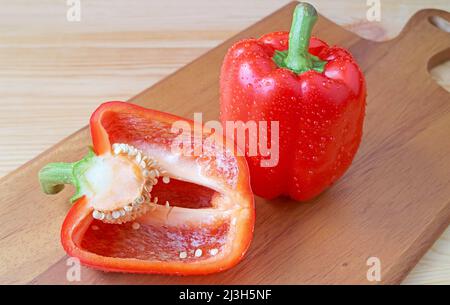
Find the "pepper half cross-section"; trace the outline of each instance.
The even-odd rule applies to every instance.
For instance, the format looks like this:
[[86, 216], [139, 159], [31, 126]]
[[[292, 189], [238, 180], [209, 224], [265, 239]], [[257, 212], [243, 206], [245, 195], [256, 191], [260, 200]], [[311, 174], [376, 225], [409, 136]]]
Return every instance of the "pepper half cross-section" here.
[[[64, 184], [74, 184], [76, 192], [72, 200], [74, 204], [68, 213], [62, 227], [61, 237], [63, 246], [67, 253], [78, 258], [85, 265], [103, 270], [140, 273], [186, 274], [204, 274], [216, 272], [230, 268], [243, 258], [252, 238], [254, 222], [254, 201], [250, 186], [246, 159], [233, 155], [234, 149], [220, 136], [202, 126], [200, 140], [202, 148], [197, 156], [198, 150], [186, 145], [186, 136], [181, 137], [181, 131], [174, 127], [174, 123], [180, 121], [194, 130], [195, 123], [172, 115], [121, 102], [109, 102], [101, 105], [93, 114], [90, 121], [93, 148], [86, 157], [76, 163], [50, 163], [38, 173], [43, 191], [49, 194], [58, 193]], [[195, 136], [193, 132], [189, 137], [196, 143]], [[207, 140], [212, 140], [212, 144], [204, 145]], [[178, 152], [174, 147], [182, 147]]]

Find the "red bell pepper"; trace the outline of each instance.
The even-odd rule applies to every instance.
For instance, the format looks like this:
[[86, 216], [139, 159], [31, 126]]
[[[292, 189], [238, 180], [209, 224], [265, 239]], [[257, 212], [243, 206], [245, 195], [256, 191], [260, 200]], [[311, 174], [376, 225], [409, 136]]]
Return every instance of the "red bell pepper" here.
[[[183, 146], [178, 129], [173, 129], [174, 122], [182, 121], [191, 129], [196, 123], [168, 114], [121, 102], [109, 102], [101, 105], [93, 114], [90, 121], [93, 149], [83, 160], [73, 163], [50, 163], [40, 171], [39, 176], [42, 188], [48, 194], [58, 193], [66, 183], [75, 185], [76, 193], [72, 199], [75, 203], [68, 213], [62, 227], [61, 237], [63, 247], [69, 255], [76, 257], [85, 265], [103, 270], [140, 273], [189, 274], [207, 274], [230, 268], [243, 258], [252, 238], [254, 222], [254, 205], [245, 158], [226, 153], [235, 147], [223, 147], [227, 142], [215, 135], [215, 145], [204, 146], [200, 155], [189, 154], [190, 148], [183, 147], [182, 151], [174, 151], [173, 147]], [[204, 136], [211, 132], [204, 128]]]
[[270, 122], [279, 122], [279, 163], [273, 167], [263, 167], [260, 162], [268, 157], [263, 155], [248, 156], [248, 141], [241, 149], [246, 152], [251, 175], [251, 185], [255, 194], [270, 199], [284, 194], [298, 201], [308, 200], [316, 196], [338, 179], [349, 167], [360, 144], [365, 113], [366, 86], [362, 72], [350, 53], [346, 50], [337, 46], [330, 47], [324, 42], [311, 36], [312, 28], [318, 18], [314, 7], [306, 3], [300, 3], [295, 9], [290, 33], [278, 32], [267, 34], [258, 39], [246, 39], [238, 42], [231, 47], [225, 57], [221, 71], [220, 84], [221, 119], [224, 126], [227, 121], [257, 122], [264, 121], [268, 122], [270, 134]]

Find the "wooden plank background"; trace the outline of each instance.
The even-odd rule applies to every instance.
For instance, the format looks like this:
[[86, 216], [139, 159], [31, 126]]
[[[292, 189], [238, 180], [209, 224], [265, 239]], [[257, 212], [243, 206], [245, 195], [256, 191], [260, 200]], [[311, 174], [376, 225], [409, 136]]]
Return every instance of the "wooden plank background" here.
[[[67, 5], [65, 1], [9, 1], [2, 2], [0, 13], [0, 93], [2, 97], [0, 104], [0, 176], [4, 175], [86, 124], [90, 114], [101, 101], [115, 99], [125, 100], [202, 54], [212, 47], [288, 2], [263, 0], [237, 1], [208, 1], [204, 0], [184, 1], [95, 1], [81, 0], [81, 22], [66, 22]], [[413, 13], [421, 8], [430, 7], [450, 10], [450, 2], [437, 0], [425, 1], [381, 1], [381, 22], [368, 22], [365, 17], [368, 7], [364, 0], [346, 1], [321, 1], [311, 1], [317, 7], [321, 14], [366, 38], [377, 40], [382, 40], [394, 37]], [[450, 283], [450, 229], [440, 239], [406, 279], [404, 283]], [[450, 88], [450, 64], [448, 62], [432, 71], [433, 76], [445, 87]]]

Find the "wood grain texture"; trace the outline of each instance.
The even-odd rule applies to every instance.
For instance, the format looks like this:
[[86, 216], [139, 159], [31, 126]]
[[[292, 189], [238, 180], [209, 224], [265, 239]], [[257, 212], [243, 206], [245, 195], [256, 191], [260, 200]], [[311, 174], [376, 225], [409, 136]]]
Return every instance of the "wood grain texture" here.
[[[0, 177], [5, 175], [85, 125], [90, 114], [102, 100], [126, 100], [199, 56], [228, 38], [289, 2], [289, 0], [233, 0], [223, 1], [193, 0], [189, 1], [167, 0], [163, 2], [142, 0], [111, 0], [81, 1], [81, 22], [66, 22], [67, 4], [63, 1], [46, 0], [42, 1], [17, 0], [2, 1], [0, 13], [0, 91], [2, 98], [0, 102]], [[327, 0], [311, 1], [325, 17], [368, 39], [375, 40], [386, 40], [396, 36], [413, 13], [425, 7], [430, 7], [450, 10], [449, 0], [382, 0], [381, 22], [368, 22], [366, 18], [367, 4], [362, 0], [331, 1]]]
[[[369, 94], [376, 92], [372, 99], [379, 101], [377, 107], [369, 100], [367, 129], [371, 128], [368, 133], [369, 143], [364, 145], [355, 164], [344, 180], [318, 200], [315, 205], [307, 205], [299, 206], [292, 203], [286, 203], [281, 207], [276, 204], [259, 203], [258, 214], [257, 235], [249, 257], [235, 269], [217, 276], [216, 282], [232, 282], [238, 274], [244, 281], [275, 282], [296, 282], [297, 278], [289, 272], [289, 264], [282, 259], [282, 267], [276, 270], [267, 270], [250, 274], [250, 270], [264, 270], [264, 266], [271, 265], [278, 260], [281, 252], [289, 253], [294, 251], [297, 255], [291, 263], [299, 268], [313, 259], [319, 245], [325, 251], [318, 256], [332, 264], [328, 267], [309, 266], [305, 269], [298, 269], [300, 273], [316, 274], [307, 278], [303, 278], [303, 282], [334, 282], [333, 274], [344, 274], [342, 280], [350, 282], [357, 281], [365, 278], [365, 271], [356, 278], [350, 276], [354, 270], [365, 270], [365, 260], [369, 254], [360, 253], [361, 249], [354, 249], [355, 253], [342, 253], [334, 258], [326, 249], [335, 245], [343, 238], [349, 237], [344, 229], [355, 229], [358, 224], [346, 224], [345, 219], [351, 219], [344, 208], [339, 215], [343, 218], [331, 220], [328, 224], [318, 222], [317, 215], [328, 218], [334, 214], [335, 198], [345, 207], [352, 206], [346, 201], [356, 197], [360, 199], [374, 197], [355, 209], [364, 216], [361, 222], [379, 209], [375, 202], [386, 200], [393, 201], [411, 187], [419, 185], [422, 180], [414, 180], [412, 184], [408, 184], [411, 172], [435, 167], [436, 160], [445, 160], [445, 148], [438, 152], [421, 146], [428, 143], [431, 148], [434, 141], [449, 131], [444, 115], [449, 112], [444, 104], [438, 104], [439, 100], [447, 98], [426, 74], [419, 73], [426, 80], [419, 85], [439, 92], [438, 100], [433, 102], [432, 106], [438, 106], [442, 113], [426, 112], [432, 108], [421, 107], [423, 117], [411, 119], [412, 110], [405, 104], [398, 105], [396, 109], [402, 112], [387, 115], [384, 129], [376, 128], [380, 122], [380, 115], [387, 107], [386, 102], [380, 100], [386, 88], [380, 85], [369, 89]], [[65, 263], [58, 239], [59, 226], [68, 207], [64, 202], [69, 196], [70, 190], [60, 197], [46, 197], [35, 192], [37, 181], [32, 180], [42, 163], [61, 159], [63, 155], [68, 160], [73, 160], [84, 154], [82, 142], [85, 146], [89, 141], [86, 132], [81, 132], [67, 140], [64, 145], [60, 145], [49, 154], [42, 156], [35, 162], [26, 166], [26, 171], [18, 171], [2, 180], [0, 201], [5, 208], [0, 216], [2, 220], [0, 248], [0, 258], [2, 262], [0, 269], [0, 278], [5, 282], [26, 282], [44, 271], [55, 262], [59, 262], [40, 277], [36, 278], [33, 282], [65, 281]], [[226, 45], [209, 53], [208, 57], [204, 57], [181, 71], [179, 75], [199, 80], [199, 85], [193, 86], [188, 82], [179, 84], [176, 76], [172, 76], [132, 101], [152, 107], [190, 117], [194, 111], [203, 111], [208, 119], [217, 117], [217, 77], [220, 58], [230, 42]], [[395, 60], [387, 55], [387, 51], [395, 47], [400, 54], [401, 45], [396, 45], [397, 41], [408, 41], [412, 46], [413, 38], [401, 37], [386, 44], [377, 44], [365, 41], [345, 31], [328, 32], [328, 27], [335, 29], [334, 25], [323, 21], [317, 31], [319, 35], [330, 42], [350, 46], [371, 77], [370, 83], [385, 78], [390, 78], [393, 82], [402, 75], [393, 73], [388, 75], [374, 63], [379, 60], [389, 58], [393, 62], [384, 65], [394, 64]], [[436, 224], [448, 221], [448, 213], [447, 218], [430, 220], [429, 216], [425, 210], [426, 220], [416, 224], [424, 226], [424, 235], [416, 236], [415, 249], [404, 246], [415, 239], [399, 240], [399, 246], [404, 252], [393, 255], [387, 250], [381, 251], [383, 261], [407, 261], [409, 266], [385, 265], [383, 275], [386, 282], [398, 282], [426, 249], [431, 241], [442, 228]], [[47, 104], [43, 102], [52, 91], [44, 93], [33, 85], [25, 88], [33, 96], [37, 97], [36, 105], [30, 110], [37, 119], [33, 127], [37, 129], [48, 121], [54, 119], [53, 126], [81, 125], [72, 113], [84, 105], [54, 92], [53, 101]], [[96, 53], [88, 49], [81, 52], [74, 51], [69, 57], [77, 58], [72, 70], [80, 70], [73, 80], [81, 88], [89, 84], [89, 79], [83, 78], [83, 68], [75, 63], [82, 62], [87, 65], [99, 65], [98, 73], [92, 80], [104, 79], [124, 62], [119, 51], [103, 47], [103, 43], [115, 45], [124, 36], [105, 33], [105, 42], [100, 42], [99, 48], [105, 49], [104, 60], [106, 67], [102, 70], [102, 63], [92, 59]], [[125, 79], [139, 77], [140, 67], [153, 60], [152, 66], [158, 64], [162, 55], [168, 52], [164, 49], [150, 53], [146, 50], [131, 47], [130, 53], [136, 68], [129, 71], [116, 83], [97, 83], [99, 92], [107, 92], [111, 85], [120, 90], [120, 85], [131, 86]], [[412, 164], [407, 164], [405, 160], [397, 174], [405, 180], [403, 184], [392, 180], [381, 183], [372, 180], [379, 189], [371, 189], [366, 195], [363, 183], [369, 183], [374, 176], [391, 173], [384, 163], [395, 168], [399, 166], [389, 157], [396, 157], [403, 152], [412, 158], [418, 153], [420, 158], [428, 156], [438, 158], [424, 163], [421, 168], [409, 168]], [[175, 280], [168, 277], [139, 277], [124, 275], [101, 275], [97, 272], [83, 269], [83, 279], [87, 281], [106, 282], [136, 281], [141, 282], [165, 282]], [[284, 11], [275, 19], [261, 23], [239, 37], [257, 36], [261, 33], [288, 27], [290, 12]], [[443, 36], [438, 44], [411, 50], [410, 57], [406, 56], [400, 61], [404, 63], [412, 58], [417, 59], [415, 55], [429, 51], [428, 56], [413, 67], [421, 66], [444, 43], [447, 36]], [[9, 116], [11, 127], [7, 130], [15, 130], [18, 121], [28, 119], [27, 114], [23, 113], [24, 103], [8, 105], [2, 103], [9, 112], [14, 111], [16, 116]], [[374, 249], [379, 249], [379, 243], [385, 243], [380, 237], [365, 242], [363, 238], [371, 235], [373, 228], [361, 226], [360, 231], [361, 236], [354, 236], [354, 243], [373, 244]], [[18, 65], [20, 70], [21, 59], [13, 60], [17, 54], [21, 55], [16, 58], [24, 58], [26, 52], [20, 47], [11, 49], [6, 58], [10, 59], [9, 71]], [[267, 244], [280, 236], [287, 240], [278, 246], [280, 252], [273, 252], [264, 257], [263, 252], [267, 252]], [[54, 83], [47, 88], [65, 86], [69, 81], [57, 81], [63, 76], [72, 81], [72, 73], [59, 70], [60, 75], [53, 76]], [[438, 181], [441, 186], [449, 183], [443, 164], [429, 179], [446, 178]], [[85, 103], [86, 113], [78, 119], [85, 121], [91, 110], [99, 103], [98, 99]], [[36, 55], [43, 60], [43, 66], [54, 64], [46, 49]], [[159, 36], [154, 33], [146, 35], [139, 33], [135, 36], [127, 36], [131, 45], [139, 38], [148, 39]], [[55, 44], [56, 49], [66, 45], [61, 33], [61, 39], [47, 39], [42, 43]], [[51, 112], [56, 101], [58, 101], [60, 113], [66, 113], [61, 118], [53, 118]], [[383, 186], [389, 188], [393, 184], [404, 188], [390, 191], [378, 198], [378, 193], [384, 191]], [[412, 198], [427, 200], [423, 191], [418, 190], [408, 195]], [[209, 78], [204, 80], [204, 70], [198, 68], [200, 61], [209, 71], [216, 67], [217, 71], [208, 74]], [[210, 277], [205, 278], [196, 278], [174, 279], [184, 282], [211, 281]], [[384, 139], [381, 130], [389, 130], [388, 126], [395, 126], [392, 135]], [[400, 213], [402, 208], [406, 208], [410, 202], [402, 202], [394, 212], [394, 216]], [[276, 210], [279, 215], [275, 218], [260, 217], [260, 214], [271, 213]], [[89, 35], [81, 34], [73, 46], [82, 41], [89, 41]], [[271, 226], [275, 225], [284, 218], [287, 223], [274, 230], [270, 230]], [[443, 35], [427, 23], [426, 28], [434, 35]], [[387, 224], [383, 223], [383, 228], [395, 228], [395, 224], [386, 220]], [[372, 161], [374, 169], [365, 168], [365, 160]], [[431, 196], [430, 202], [440, 199], [442, 192]], [[17, 209], [17, 193], [21, 194], [22, 205]], [[148, 75], [142, 70], [142, 82], [149, 81]], [[57, 131], [45, 129], [42, 138]], [[396, 92], [388, 99], [397, 100], [401, 92]], [[449, 280], [444, 268], [443, 276], [434, 279]], [[397, 127], [398, 119], [410, 118], [401, 124]], [[175, 59], [187, 53], [179, 52], [173, 55]], [[16, 188], [17, 181], [23, 181], [23, 186]], [[413, 89], [407, 96], [415, 99]], [[111, 62], [116, 63], [118, 67], [107, 67]], [[412, 129], [404, 129], [412, 123], [416, 123]], [[39, 62], [35, 63], [37, 71], [41, 71]], [[406, 84], [408, 90], [415, 88], [410, 84]], [[419, 248], [420, 254], [410, 255]], [[293, 240], [297, 241], [293, 246], [288, 243]], [[355, 195], [354, 188], [362, 192]], [[31, 62], [25, 64], [22, 68], [29, 67]], [[182, 99], [177, 94], [184, 91]], [[19, 149], [18, 155], [27, 149]], [[267, 278], [270, 272], [275, 278]], [[9, 154], [15, 155], [17, 148]], [[197, 32], [198, 36], [202, 37], [202, 32]], [[295, 220], [295, 225], [287, 225]], [[365, 50], [367, 46], [371, 47], [370, 51]], [[75, 88], [62, 88], [67, 91]], [[332, 196], [334, 201], [327, 203]], [[324, 270], [329, 271], [327, 275], [323, 274]], [[188, 60], [186, 56], [179, 61]], [[370, 110], [374, 114], [369, 118]], [[365, 181], [359, 175], [370, 180]], [[426, 243], [417, 243], [426, 239]], [[41, 93], [43, 100], [38, 100]], [[446, 209], [440, 213], [445, 215]], [[41, 82], [44, 87], [47, 82]], [[189, 99], [189, 105], [184, 101]], [[304, 233], [298, 237], [298, 232]], [[200, 53], [205, 49], [199, 48]], [[168, 72], [164, 70], [161, 75]], [[312, 224], [317, 225], [311, 229]], [[401, 140], [395, 139], [401, 136]], [[129, 90], [127, 86], [124, 91]]]

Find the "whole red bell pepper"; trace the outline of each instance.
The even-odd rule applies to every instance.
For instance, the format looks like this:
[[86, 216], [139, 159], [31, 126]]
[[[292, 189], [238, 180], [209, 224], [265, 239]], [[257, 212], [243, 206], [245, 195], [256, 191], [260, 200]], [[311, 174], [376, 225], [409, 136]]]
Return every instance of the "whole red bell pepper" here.
[[[225, 57], [220, 76], [221, 119], [224, 126], [227, 121], [279, 122], [278, 165], [271, 167], [263, 167], [260, 162], [268, 157], [261, 154], [247, 157], [251, 175], [251, 185], [255, 194], [269, 199], [282, 195], [287, 195], [298, 201], [308, 200], [316, 196], [338, 179], [345, 172], [352, 162], [361, 140], [365, 108], [366, 88], [363, 74], [350, 53], [346, 50], [337, 46], [330, 47], [324, 42], [311, 36], [312, 28], [318, 18], [315, 8], [306, 3], [300, 3], [295, 9], [290, 33], [278, 32], [267, 34], [258, 39], [246, 39], [238, 42], [231, 47]], [[248, 140], [242, 150], [248, 153]]]
[[[93, 149], [83, 160], [73, 163], [50, 163], [38, 173], [43, 191], [51, 195], [62, 190], [63, 184], [74, 184], [77, 193], [71, 198], [75, 203], [66, 216], [61, 233], [62, 244], [67, 253], [78, 258], [85, 265], [103, 270], [140, 273], [189, 274], [203, 274], [217, 272], [231, 267], [243, 258], [252, 238], [254, 222], [254, 205], [245, 158], [228, 153], [235, 149], [216, 135], [214, 145], [204, 146], [199, 155], [192, 153], [191, 147], [175, 150], [179, 146], [189, 146], [173, 123], [182, 121], [189, 130], [187, 134], [190, 139], [195, 123], [172, 115], [121, 102], [109, 102], [101, 105], [93, 114], [90, 121], [90, 128], [93, 141]], [[212, 132], [204, 128], [204, 136]]]

